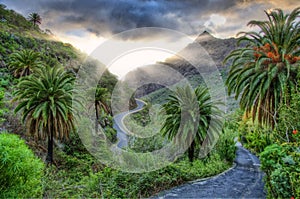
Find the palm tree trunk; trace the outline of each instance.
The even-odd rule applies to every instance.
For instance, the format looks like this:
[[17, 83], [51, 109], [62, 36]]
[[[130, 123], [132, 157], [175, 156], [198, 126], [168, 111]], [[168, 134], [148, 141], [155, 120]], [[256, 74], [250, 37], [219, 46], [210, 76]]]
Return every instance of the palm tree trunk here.
[[[50, 164], [48, 163], [52, 164], [53, 162], [53, 138], [54, 128], [54, 124], [53, 123], [48, 125], [51, 125], [50, 130], [50, 132], [48, 132], [48, 152], [46, 160], [47, 164]], [[51, 121], [53, 121], [53, 117], [51, 117]]]
[[30, 70], [31, 69], [27, 68], [25, 70], [25, 76], [31, 75], [30, 74]]
[[98, 108], [97, 101], [95, 101], [95, 107], [96, 115], [95, 128], [96, 133], [98, 133], [98, 126], [99, 116], [98, 110], [97, 106]]
[[52, 131], [50, 136], [48, 136], [48, 152], [46, 160], [47, 164], [52, 164], [53, 162], [53, 131]]
[[195, 147], [195, 143], [194, 140], [193, 140], [190, 147], [188, 149], [188, 157], [190, 162], [193, 162], [194, 156]]

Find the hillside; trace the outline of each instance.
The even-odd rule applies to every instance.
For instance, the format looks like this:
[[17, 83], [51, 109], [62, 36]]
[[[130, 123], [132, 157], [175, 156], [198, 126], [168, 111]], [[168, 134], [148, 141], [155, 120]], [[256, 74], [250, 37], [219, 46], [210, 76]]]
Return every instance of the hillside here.
[[[81, 66], [93, 69], [99, 67], [106, 67], [96, 60], [89, 57], [75, 48], [70, 44], [61, 42], [52, 34], [50, 30], [42, 30], [37, 26], [35, 26], [23, 16], [12, 10], [7, 9], [4, 5], [0, 5], [0, 77], [1, 75], [0, 84], [0, 92], [5, 92], [5, 105], [4, 103], [5, 111], [0, 110], [0, 130], [11, 132], [22, 135], [28, 142], [30, 146], [34, 149], [37, 147], [43, 147], [44, 143], [38, 144], [30, 138], [24, 135], [24, 126], [20, 121], [20, 115], [15, 115], [13, 110], [17, 103], [12, 103], [14, 85], [18, 82], [18, 79], [13, 76], [13, 72], [11, 68], [9, 68], [8, 64], [10, 60], [10, 55], [25, 49], [28, 50], [32, 50], [39, 53], [39, 58], [44, 64], [52, 67], [55, 66], [60, 66], [71, 72], [76, 73]], [[112, 92], [117, 80], [116, 76], [107, 71], [106, 70], [99, 83], [99, 87], [107, 89], [108, 92]], [[43, 154], [38, 154], [39, 156], [43, 156]]]
[[53, 36], [49, 30], [47, 32], [42, 30], [37, 26], [34, 27], [26, 18], [12, 10], [8, 10], [1, 4], [0, 9], [0, 67], [5, 68], [8, 61], [9, 55], [14, 52], [24, 49], [30, 49], [36, 51], [40, 53], [44, 62], [51, 66], [59, 64], [69, 68], [76, 68], [83, 60], [87, 56], [77, 50], [71, 45], [59, 41]]

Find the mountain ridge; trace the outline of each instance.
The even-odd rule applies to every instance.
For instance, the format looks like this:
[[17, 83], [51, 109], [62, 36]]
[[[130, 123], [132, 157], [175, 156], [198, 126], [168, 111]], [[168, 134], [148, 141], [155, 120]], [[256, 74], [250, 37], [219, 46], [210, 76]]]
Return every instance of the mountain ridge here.
[[[164, 87], [163, 85], [172, 85], [178, 82], [178, 77], [173, 80], [168, 79], [164, 79], [164, 74], [161, 73], [161, 67], [166, 66], [171, 68], [177, 71], [186, 78], [191, 78], [196, 79], [192, 76], [201, 76], [201, 73], [207, 73], [211, 72], [217, 68], [222, 75], [223, 79], [225, 79], [229, 70], [229, 64], [224, 65], [223, 62], [224, 58], [233, 50], [237, 48], [237, 38], [229, 38], [223, 39], [217, 38], [212, 35], [207, 31], [203, 31], [192, 43], [189, 44], [175, 55], [161, 62], [157, 62], [157, 66], [153, 65], [151, 67], [147, 66], [138, 68], [135, 70], [130, 72], [126, 75], [125, 80], [129, 82], [134, 81], [131, 85], [139, 85], [143, 82], [149, 82], [152, 77], [148, 74], [155, 75], [156, 73], [156, 79], [159, 79], [159, 81], [149, 84], [144, 85], [137, 89], [136, 97], [141, 97]], [[197, 58], [202, 56], [202, 54], [206, 54], [204, 57], [204, 62], [199, 61], [199, 65], [195, 67], [181, 56], [179, 55], [187, 55], [193, 59], [197, 59]]]

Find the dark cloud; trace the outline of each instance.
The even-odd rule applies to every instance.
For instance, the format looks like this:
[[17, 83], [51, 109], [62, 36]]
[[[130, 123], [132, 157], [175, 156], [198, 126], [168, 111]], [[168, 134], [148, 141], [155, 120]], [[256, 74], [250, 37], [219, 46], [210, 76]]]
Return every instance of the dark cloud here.
[[176, 0], [84, 0], [44, 0], [36, 1], [22, 0], [10, 2], [6, 0], [7, 4], [11, 5], [19, 10], [25, 10], [27, 13], [29, 10], [23, 8], [28, 7], [38, 11], [44, 17], [44, 26], [53, 26], [62, 30], [70, 28], [74, 28], [80, 26], [86, 28], [87, 31], [102, 35], [115, 34], [132, 28], [149, 27], [161, 27], [175, 29], [189, 34], [194, 33], [199, 28], [188, 24], [195, 20], [199, 15], [214, 11], [223, 10], [235, 5], [236, 1], [232, 0], [192, 0], [188, 1]]
[[[32, 0], [0, 0], [2, 2], [6, 4], [10, 7], [26, 14], [33, 11], [38, 12], [43, 18], [43, 26], [61, 32], [69, 32], [73, 29], [78, 29], [93, 33], [104, 37], [134, 28], [149, 27], [158, 27], [174, 29], [190, 35], [198, 34], [200, 30], [203, 30], [204, 24], [209, 18], [210, 14], [215, 13], [220, 13], [226, 15], [227, 19], [238, 23], [238, 16], [234, 16], [233, 11], [237, 11], [238, 6], [244, 4], [252, 5], [262, 2], [258, 0], [38, 0], [40, 1]], [[153, 36], [153, 33], [145, 34], [137, 35], [127, 36], [130, 38]], [[212, 28], [217, 31], [218, 27], [211, 23]], [[256, 10], [246, 12], [253, 14]], [[278, 1], [272, 0], [273, 4]], [[241, 20], [247, 19], [247, 16]], [[219, 30], [226, 28], [223, 27]], [[293, 0], [287, 0], [290, 2]]]
[[51, 1], [43, 2], [43, 7], [47, 8], [47, 13], [41, 10], [41, 14], [49, 18], [56, 18], [56, 16], [60, 16], [61, 26], [73, 26], [80, 23], [83, 26], [89, 31], [100, 35], [115, 34], [132, 28], [149, 27], [162, 27], [176, 29], [181, 26], [175, 19], [184, 13], [179, 8], [179, 2], [159, 1], [147, 1], [137, 0], [115, 1], [108, 0], [98, 1], [90, 1], [74, 0], [72, 1]]

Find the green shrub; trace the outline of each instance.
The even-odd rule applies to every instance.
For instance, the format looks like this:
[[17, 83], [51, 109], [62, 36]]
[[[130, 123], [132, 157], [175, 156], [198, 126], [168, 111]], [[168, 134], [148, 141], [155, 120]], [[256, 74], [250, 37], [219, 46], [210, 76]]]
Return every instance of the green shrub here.
[[5, 94], [5, 92], [4, 91], [0, 91], [0, 107], [4, 106], [3, 105], [3, 101]]
[[268, 198], [292, 198], [290, 197], [299, 198], [300, 196], [300, 147], [299, 143], [295, 142], [294, 143], [274, 144], [267, 147], [265, 149], [260, 155], [261, 165], [261, 169], [266, 172], [265, 181], [265, 185], [268, 192]]
[[252, 152], [256, 154], [258, 154], [262, 152], [268, 146], [273, 143], [274, 143], [274, 135], [272, 130], [266, 127], [261, 126], [254, 122], [253, 124], [252, 119], [253, 118], [248, 118], [247, 120], [242, 122], [239, 128], [240, 136], [240, 140], [241, 140], [244, 147], [248, 149]]
[[78, 152], [73, 151], [72, 154], [67, 154], [62, 151], [55, 151], [57, 155], [56, 156], [56, 162], [58, 166], [50, 166], [45, 169], [45, 173], [42, 181], [43, 191], [44, 189], [43, 196], [45, 198], [72, 198], [93, 197], [91, 198], [99, 197], [99, 195], [94, 195], [85, 188], [90, 180], [85, 181], [83, 183], [82, 179], [84, 179], [92, 173], [93, 167], [99, 167], [96, 169], [100, 170], [101, 169], [99, 164], [95, 164], [96, 160], [89, 154], [82, 151]]
[[[300, 89], [298, 86], [297, 89], [292, 89], [292, 94], [286, 98], [290, 99], [288, 103], [282, 103], [279, 110], [279, 117], [275, 133], [276, 142], [280, 143], [289, 142], [300, 142], [300, 136], [298, 135], [294, 135], [292, 132], [295, 130], [300, 130]], [[300, 83], [300, 79], [299, 82], [297, 83]]]
[[3, 87], [7, 87], [9, 84], [9, 80], [1, 79], [0, 82], [0, 86]]
[[[168, 143], [169, 141], [164, 138], [161, 134], [157, 134], [153, 136], [146, 138], [141, 138], [137, 137], [129, 136], [129, 140], [130, 150], [132, 150], [136, 152], [139, 152], [144, 153], [153, 151], [161, 149], [164, 145]], [[144, 133], [147, 132], [149, 132], [149, 128], [145, 127]], [[151, 131], [150, 132], [151, 134]]]
[[27, 146], [17, 135], [5, 133], [1, 133], [0, 136], [0, 198], [17, 198], [24, 198], [41, 197], [42, 193], [41, 181], [44, 165], [41, 160], [35, 157], [33, 153]]
[[217, 153], [220, 155], [221, 159], [228, 160], [226, 161], [231, 162], [235, 159], [236, 153], [236, 148], [235, 144], [236, 144], [235, 140], [236, 136], [236, 133], [231, 130], [230, 128], [225, 126], [223, 130], [223, 132], [220, 136], [215, 148]]
[[4, 107], [4, 102], [5, 92], [1, 90], [1, 86], [0, 88], [0, 125], [3, 124], [1, 123], [5, 121], [4, 115], [6, 115], [4, 114], [8, 112], [8, 109]]
[[115, 143], [117, 140], [117, 131], [114, 129], [108, 126], [106, 128], [105, 126], [104, 132], [106, 136], [106, 137], [110, 142]]
[[238, 134], [237, 132], [239, 127], [239, 124], [241, 116], [241, 111], [238, 109], [233, 113], [226, 116], [226, 120], [223, 127], [222, 132], [216, 144], [215, 150], [217, 155], [218, 153], [222, 160], [225, 160], [232, 163], [236, 155], [236, 143], [235, 139], [237, 138]]

